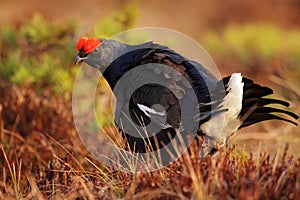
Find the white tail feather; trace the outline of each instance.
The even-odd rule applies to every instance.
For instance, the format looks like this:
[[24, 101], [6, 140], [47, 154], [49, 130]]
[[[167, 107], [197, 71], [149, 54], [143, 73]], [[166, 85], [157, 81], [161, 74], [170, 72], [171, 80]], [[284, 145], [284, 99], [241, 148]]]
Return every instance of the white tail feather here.
[[228, 109], [228, 111], [223, 113], [218, 116], [214, 117], [210, 120], [200, 126], [201, 131], [205, 134], [210, 136], [214, 138], [219, 142], [224, 142], [226, 139], [228, 137], [238, 129], [241, 124], [241, 122], [238, 117], [240, 113], [242, 108], [243, 90], [244, 84], [242, 81], [242, 77], [241, 73], [235, 73], [231, 75], [228, 85], [227, 90], [228, 94], [226, 95], [222, 104], [222, 108]]

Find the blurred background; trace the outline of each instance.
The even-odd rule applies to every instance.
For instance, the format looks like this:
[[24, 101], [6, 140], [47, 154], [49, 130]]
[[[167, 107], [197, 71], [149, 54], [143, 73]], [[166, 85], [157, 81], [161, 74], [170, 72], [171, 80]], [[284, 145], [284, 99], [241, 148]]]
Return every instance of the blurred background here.
[[[221, 73], [225, 76], [233, 72], [240, 72], [261, 84], [266, 84], [274, 89], [276, 96], [290, 101], [293, 112], [300, 114], [300, 0], [267, 0], [263, 1], [255, 0], [233, 0], [223, 1], [213, 0], [200, 2], [196, 0], [186, 1], [171, 0], [151, 1], [117, 0], [105, 1], [101, 0], [83, 1], [76, 0], [72, 1], [59, 0], [45, 1], [32, 0], [22, 1], [13, 0], [9, 1], [0, 0], [0, 123], [1, 131], [0, 139], [8, 152], [25, 144], [34, 148], [29, 149], [33, 154], [27, 154], [21, 151], [18, 156], [25, 156], [32, 160], [38, 159], [40, 163], [47, 163], [47, 156], [51, 157], [53, 152], [59, 154], [58, 150], [53, 148], [54, 142], [46, 138], [51, 136], [62, 145], [75, 151], [80, 145], [72, 119], [71, 102], [71, 96], [73, 84], [78, 68], [72, 64], [77, 52], [75, 45], [81, 35], [108, 37], [125, 30], [137, 27], [154, 26], [173, 29], [192, 37], [206, 49], [216, 63]], [[285, 123], [268, 122], [242, 130], [231, 140], [238, 143], [239, 148], [255, 151], [260, 147], [269, 151], [275, 152], [287, 142], [290, 144], [290, 151], [299, 156], [300, 152], [298, 147], [300, 143], [299, 128]], [[98, 103], [99, 115], [99, 121], [110, 131], [113, 126], [110, 111], [106, 109], [110, 103], [109, 89], [102, 79], [98, 94], [102, 101]], [[35, 152], [44, 152], [43, 157]]]

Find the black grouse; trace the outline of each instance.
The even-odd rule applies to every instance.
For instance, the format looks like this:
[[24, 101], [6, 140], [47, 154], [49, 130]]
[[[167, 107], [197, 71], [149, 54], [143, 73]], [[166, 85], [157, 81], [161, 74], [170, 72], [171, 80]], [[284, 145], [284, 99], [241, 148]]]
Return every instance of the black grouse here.
[[[268, 106], [272, 104], [278, 104], [287, 108], [290, 104], [286, 101], [264, 97], [273, 93], [272, 89], [259, 85], [237, 73], [219, 80], [200, 64], [185, 57], [164, 46], [150, 42], [137, 45], [129, 45], [110, 39], [81, 37], [77, 44], [78, 54], [75, 60], [76, 64], [84, 62], [93, 67], [99, 69], [115, 94], [117, 101], [116, 105], [115, 122], [124, 136], [127, 140], [129, 149], [136, 152], [145, 152], [150, 149], [155, 151], [167, 144], [180, 132], [183, 136], [191, 134], [196, 138], [205, 136], [215, 141], [214, 150], [224, 145], [229, 136], [239, 129], [262, 121], [275, 119], [285, 121], [297, 125], [294, 121], [288, 118], [298, 119], [297, 115], [290, 111]], [[147, 126], [147, 131], [143, 128]]]

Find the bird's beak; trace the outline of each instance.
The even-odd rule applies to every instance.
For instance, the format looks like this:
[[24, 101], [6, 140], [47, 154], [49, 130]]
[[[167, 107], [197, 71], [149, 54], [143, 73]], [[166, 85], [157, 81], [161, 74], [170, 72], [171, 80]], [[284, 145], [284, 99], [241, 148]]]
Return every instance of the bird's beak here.
[[74, 65], [75, 63], [76, 65], [81, 62], [87, 59], [87, 57], [81, 57], [78, 55], [77, 55], [74, 61]]

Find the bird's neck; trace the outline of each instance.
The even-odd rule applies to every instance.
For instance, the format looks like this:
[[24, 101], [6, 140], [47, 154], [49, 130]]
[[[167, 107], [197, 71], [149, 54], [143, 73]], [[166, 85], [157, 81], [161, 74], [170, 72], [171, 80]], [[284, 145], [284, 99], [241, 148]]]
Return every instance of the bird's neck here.
[[122, 44], [127, 46], [122, 46], [122, 48], [118, 49], [113, 57], [114, 57], [114, 59], [105, 69], [101, 71], [103, 75], [109, 84], [112, 90], [116, 84], [122, 76], [124, 76], [127, 72], [141, 64], [141, 61], [144, 54], [149, 48], [148, 42], [144, 44], [140, 45], [132, 45], [132, 46], [124, 44]]

